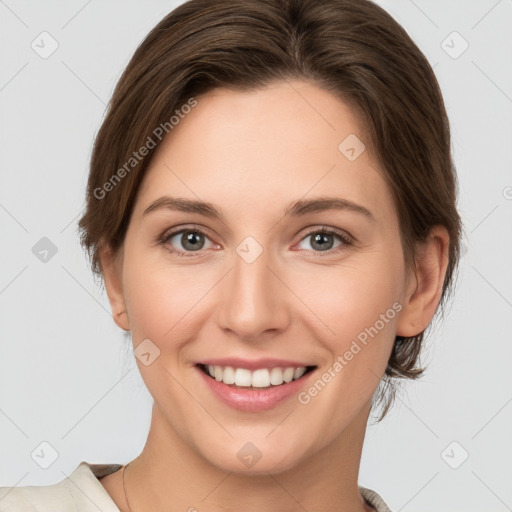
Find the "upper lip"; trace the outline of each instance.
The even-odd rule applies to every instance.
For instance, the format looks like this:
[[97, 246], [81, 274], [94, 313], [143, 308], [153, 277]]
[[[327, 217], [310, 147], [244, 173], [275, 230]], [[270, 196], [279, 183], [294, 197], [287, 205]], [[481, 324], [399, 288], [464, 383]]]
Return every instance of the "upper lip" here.
[[235, 368], [242, 368], [252, 370], [266, 368], [285, 367], [283, 368], [292, 367], [297, 368], [302, 367], [315, 366], [313, 365], [295, 361], [282, 359], [264, 358], [252, 360], [248, 360], [240, 358], [213, 358], [211, 359], [205, 359], [198, 362], [197, 364], [216, 366], [222, 366], [224, 367], [229, 366]]

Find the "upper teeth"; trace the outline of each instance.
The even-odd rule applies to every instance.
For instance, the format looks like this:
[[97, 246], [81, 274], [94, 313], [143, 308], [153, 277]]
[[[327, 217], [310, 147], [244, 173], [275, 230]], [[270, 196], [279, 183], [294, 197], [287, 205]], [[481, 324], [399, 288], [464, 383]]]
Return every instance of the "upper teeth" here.
[[301, 377], [306, 372], [306, 367], [293, 367], [281, 368], [277, 367], [270, 369], [259, 369], [252, 371], [248, 369], [208, 365], [208, 371], [210, 375], [218, 381], [221, 381], [228, 385], [233, 384], [240, 386], [267, 387], [271, 385], [281, 385], [283, 382], [288, 383]]

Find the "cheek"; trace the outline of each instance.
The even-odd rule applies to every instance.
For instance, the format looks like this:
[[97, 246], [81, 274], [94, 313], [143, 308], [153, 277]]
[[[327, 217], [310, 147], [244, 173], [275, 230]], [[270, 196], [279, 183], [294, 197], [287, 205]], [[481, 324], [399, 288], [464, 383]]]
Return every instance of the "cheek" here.
[[[364, 329], [373, 325], [401, 296], [400, 291], [403, 281], [403, 268], [400, 255], [396, 256], [393, 252], [375, 251], [348, 258], [345, 262], [330, 267], [310, 265], [294, 272], [294, 277], [290, 276], [294, 285], [294, 292], [304, 303], [311, 312], [311, 316], [319, 325], [323, 325], [324, 339], [331, 340], [329, 344], [344, 346], [344, 341], [357, 336]], [[386, 330], [390, 331], [390, 325], [394, 325], [395, 309], [389, 315], [393, 321], [386, 323]], [[320, 326], [316, 329], [320, 333]]]
[[126, 259], [124, 282], [125, 286], [125, 297], [134, 347], [137, 355], [137, 346], [144, 340], [149, 339], [159, 350], [153, 349], [158, 356], [147, 367], [142, 360], [137, 363], [146, 386], [157, 403], [166, 405], [163, 410], [189, 406], [189, 395], [183, 394], [183, 388], [177, 383], [183, 381], [184, 374], [179, 373], [187, 370], [186, 363], [187, 351], [183, 349], [196, 337], [205, 321], [204, 308], [207, 303], [208, 292], [217, 281], [205, 271], [199, 274], [193, 266], [179, 267], [159, 262], [149, 262], [137, 259], [135, 253], [132, 259]]
[[340, 265], [329, 272], [324, 268], [309, 274], [307, 278], [303, 273], [296, 283], [296, 293], [314, 314], [310, 314], [310, 328], [314, 331], [315, 337], [323, 346], [331, 359], [324, 362], [327, 372], [320, 376], [320, 381], [304, 398], [304, 403], [320, 393], [324, 397], [317, 402], [317, 406], [335, 401], [340, 403], [339, 411], [346, 412], [355, 409], [370, 398], [386, 368], [395, 338], [397, 317], [403, 306], [399, 301], [403, 270], [400, 255], [390, 254], [376, 252], [358, 260], [357, 264]]
[[208, 293], [218, 280], [214, 274], [206, 270], [199, 271], [197, 266], [191, 265], [177, 266], [168, 262], [162, 252], [158, 258], [153, 259], [134, 251], [125, 258], [124, 273], [124, 292], [133, 340], [135, 345], [144, 339], [149, 338], [163, 350], [167, 346], [177, 347], [181, 341], [185, 343], [189, 337], [195, 335], [193, 325], [197, 324], [201, 310]]

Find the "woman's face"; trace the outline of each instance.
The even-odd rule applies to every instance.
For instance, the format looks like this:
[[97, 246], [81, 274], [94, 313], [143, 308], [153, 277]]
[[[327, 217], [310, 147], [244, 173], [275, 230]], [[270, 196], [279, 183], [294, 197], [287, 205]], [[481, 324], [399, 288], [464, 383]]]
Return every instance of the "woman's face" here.
[[[359, 120], [347, 104], [309, 82], [279, 82], [251, 93], [219, 89], [196, 99], [198, 103], [171, 131], [159, 148], [139, 190], [119, 261], [119, 280], [124, 310], [120, 324], [131, 331], [140, 372], [155, 402], [160, 430], [176, 433], [193, 451], [217, 467], [234, 472], [267, 472], [290, 468], [342, 438], [357, 424], [364, 429], [371, 399], [385, 370], [396, 334], [400, 334], [400, 311], [409, 294], [396, 212], [378, 163], [369, 153]], [[231, 381], [236, 368], [237, 383], [256, 387], [237, 389], [205, 374], [199, 364], [234, 368], [217, 372], [217, 378]], [[296, 373], [273, 368], [314, 367], [313, 371], [288, 384], [269, 384]], [[192, 203], [208, 203], [209, 207], [188, 206]], [[178, 197], [183, 208], [171, 207]]]

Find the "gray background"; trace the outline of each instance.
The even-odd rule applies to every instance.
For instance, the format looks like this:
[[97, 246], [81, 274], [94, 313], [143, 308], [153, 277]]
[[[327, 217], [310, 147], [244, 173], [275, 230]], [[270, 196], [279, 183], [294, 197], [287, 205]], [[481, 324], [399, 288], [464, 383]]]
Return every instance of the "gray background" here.
[[[63, 480], [80, 461], [125, 463], [138, 455], [146, 440], [151, 402], [122, 333], [112, 321], [106, 296], [94, 281], [78, 241], [76, 223], [82, 208], [91, 146], [115, 83], [139, 42], [154, 25], [180, 1], [28, 1], [0, 0], [0, 100], [1, 104], [0, 201], [0, 324], [1, 332], [0, 383], [0, 485], [44, 485]], [[512, 307], [512, 179], [511, 166], [512, 58], [512, 2], [508, 0], [457, 1], [391, 0], [380, 3], [403, 25], [433, 65], [443, 91], [452, 129], [454, 156], [460, 182], [459, 206], [466, 232], [456, 295], [444, 322], [436, 321], [429, 337], [424, 361], [430, 361], [428, 373], [421, 381], [406, 385], [391, 413], [381, 424], [369, 427], [361, 465], [360, 484], [376, 489], [395, 511], [512, 511], [512, 354], [511, 331]], [[47, 31], [59, 46], [46, 60], [30, 46], [33, 41], [49, 51], [52, 41], [40, 32]], [[46, 470], [39, 465], [51, 462], [52, 449], [40, 443], [48, 442], [59, 456]], [[39, 260], [48, 244], [47, 237], [58, 251]], [[464, 43], [454, 30], [470, 45], [460, 56]]]

